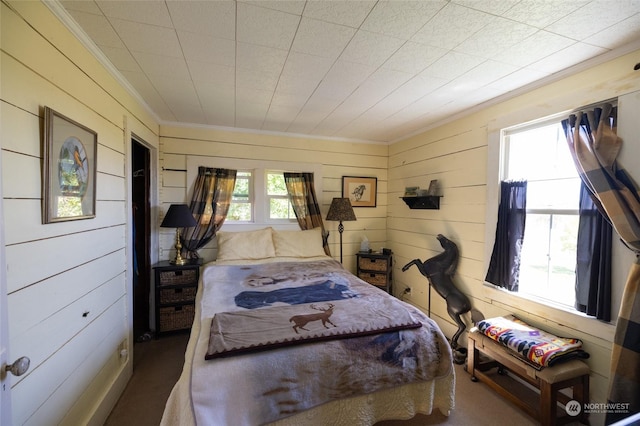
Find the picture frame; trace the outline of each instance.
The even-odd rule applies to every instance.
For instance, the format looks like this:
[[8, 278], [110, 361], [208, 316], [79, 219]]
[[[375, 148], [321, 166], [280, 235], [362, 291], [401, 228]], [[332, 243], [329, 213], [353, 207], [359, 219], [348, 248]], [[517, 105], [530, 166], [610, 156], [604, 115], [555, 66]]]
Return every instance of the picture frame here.
[[349, 199], [353, 207], [376, 207], [377, 203], [377, 177], [368, 177], [342, 176], [342, 198], [349, 198]]
[[66, 221], [95, 218], [96, 192], [97, 133], [90, 129], [50, 108], [45, 106], [44, 111], [43, 212], [43, 224]]

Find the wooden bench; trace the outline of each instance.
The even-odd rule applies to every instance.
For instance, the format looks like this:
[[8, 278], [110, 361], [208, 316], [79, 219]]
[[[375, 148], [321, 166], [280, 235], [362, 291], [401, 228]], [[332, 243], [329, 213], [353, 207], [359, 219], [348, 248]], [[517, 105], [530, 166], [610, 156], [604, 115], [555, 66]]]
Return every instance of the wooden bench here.
[[[590, 370], [587, 364], [579, 360], [570, 360], [538, 370], [515, 356], [511, 350], [473, 328], [468, 335], [468, 348], [467, 369], [473, 381], [480, 380], [544, 425], [559, 425], [577, 421], [587, 425], [587, 415], [583, 409], [589, 398], [589, 376]], [[570, 406], [579, 409], [579, 414], [570, 416], [565, 408], [558, 405], [559, 403], [565, 405], [572, 400], [579, 402], [579, 407]], [[531, 385], [530, 387], [509, 377], [506, 372], [510, 372]], [[572, 398], [558, 391], [572, 387]], [[497, 367], [497, 371], [492, 374], [490, 370]]]

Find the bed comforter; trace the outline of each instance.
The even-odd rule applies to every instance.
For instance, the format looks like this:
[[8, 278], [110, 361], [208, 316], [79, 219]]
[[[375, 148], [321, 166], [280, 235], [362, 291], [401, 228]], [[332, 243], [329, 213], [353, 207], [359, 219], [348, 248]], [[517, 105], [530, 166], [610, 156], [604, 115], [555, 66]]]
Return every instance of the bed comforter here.
[[[411, 407], [404, 416], [410, 417], [417, 412], [432, 412], [435, 389], [440, 386], [446, 392], [438, 406], [446, 415], [453, 406], [453, 373], [450, 348], [446, 339], [435, 323], [412, 306], [399, 301], [344, 270], [339, 263], [331, 259], [237, 265], [208, 265], [204, 268], [197, 300], [197, 340], [192, 347], [193, 358], [185, 370], [190, 376], [189, 396], [194, 422], [200, 425], [255, 425], [294, 420], [296, 424], [308, 423], [302, 418], [310, 412], [353, 399], [356, 411], [358, 398], [384, 393], [390, 394], [400, 387], [406, 387], [401, 393], [420, 389], [427, 401]], [[400, 328], [385, 332], [368, 332], [359, 337], [337, 338], [326, 337], [320, 342], [312, 342], [249, 353], [242, 351], [222, 357], [211, 357], [211, 348], [212, 319], [216, 314], [233, 318], [236, 313], [308, 308], [321, 312], [338, 307], [342, 313], [381, 299], [403, 310], [417, 328]], [[185, 386], [184, 379], [173, 390], [162, 424], [184, 423], [183, 411], [185, 398], [177, 395]], [[317, 334], [333, 327], [318, 320], [303, 324], [309, 333]], [[370, 424], [381, 417], [377, 413], [374, 419], [354, 424]], [[344, 318], [335, 313], [334, 320], [339, 323]], [[290, 327], [297, 325], [291, 316]]]

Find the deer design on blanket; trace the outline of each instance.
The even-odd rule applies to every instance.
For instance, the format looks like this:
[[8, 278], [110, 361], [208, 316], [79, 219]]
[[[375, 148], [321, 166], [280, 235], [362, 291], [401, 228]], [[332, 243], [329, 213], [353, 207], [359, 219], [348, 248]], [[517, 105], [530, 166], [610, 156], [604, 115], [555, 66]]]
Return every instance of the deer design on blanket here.
[[298, 335], [298, 328], [306, 331], [310, 331], [303, 327], [311, 322], [320, 320], [325, 328], [330, 328], [325, 324], [328, 323], [335, 327], [337, 326], [328, 318], [333, 314], [334, 305], [329, 303], [327, 309], [318, 308], [311, 303], [310, 307], [315, 310], [321, 311], [320, 313], [306, 314], [300, 315], [296, 315], [290, 318], [289, 322], [294, 322], [293, 329]]

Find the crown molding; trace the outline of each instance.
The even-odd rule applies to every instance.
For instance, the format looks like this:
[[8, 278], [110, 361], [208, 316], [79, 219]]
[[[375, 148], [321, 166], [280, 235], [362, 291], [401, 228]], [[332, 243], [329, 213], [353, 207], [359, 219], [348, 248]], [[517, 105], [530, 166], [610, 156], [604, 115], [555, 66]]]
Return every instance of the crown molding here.
[[137, 91], [115, 67], [100, 49], [66, 10], [58, 0], [50, 0], [43, 2], [50, 10], [62, 23], [117, 81], [156, 121], [160, 125], [162, 122], [160, 118]]

